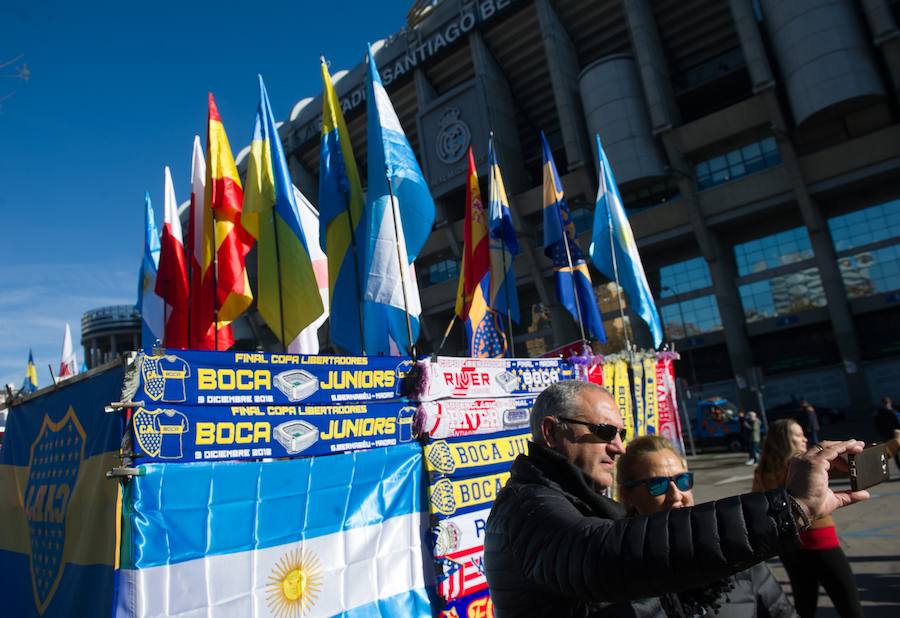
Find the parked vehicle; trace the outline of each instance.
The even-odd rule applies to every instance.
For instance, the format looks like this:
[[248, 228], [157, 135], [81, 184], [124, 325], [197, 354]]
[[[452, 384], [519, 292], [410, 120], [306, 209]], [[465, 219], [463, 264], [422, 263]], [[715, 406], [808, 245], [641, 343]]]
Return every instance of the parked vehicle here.
[[698, 446], [725, 446], [730, 452], [740, 452], [746, 449], [738, 416], [738, 409], [736, 405], [721, 397], [712, 397], [697, 402], [695, 414], [691, 421], [691, 430]]
[[[790, 418], [795, 420], [803, 427], [804, 431], [808, 431], [808, 415], [802, 408], [799, 400], [793, 401], [793, 400], [767, 408], [767, 416], [770, 423], [776, 420]], [[846, 420], [846, 412], [837, 408], [817, 405], [811, 402], [816, 411], [820, 426], [825, 426]]]

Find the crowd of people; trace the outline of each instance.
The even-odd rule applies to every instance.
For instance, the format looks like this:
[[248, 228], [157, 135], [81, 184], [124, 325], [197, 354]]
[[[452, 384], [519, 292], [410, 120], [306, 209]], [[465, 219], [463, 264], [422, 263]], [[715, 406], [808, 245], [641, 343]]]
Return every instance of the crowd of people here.
[[[694, 476], [678, 449], [661, 436], [645, 436], [624, 444], [625, 428], [613, 397], [600, 386], [575, 381], [553, 384], [539, 396], [532, 411], [529, 450], [514, 461], [507, 485], [499, 494], [488, 519], [485, 540], [486, 574], [497, 618], [513, 616], [701, 616], [744, 617], [814, 616], [821, 584], [841, 616], [862, 616], [862, 608], [847, 557], [841, 549], [832, 515], [835, 510], [869, 498], [868, 491], [832, 490], [828, 478], [848, 472], [847, 455], [862, 452], [863, 441], [818, 441], [814, 407], [803, 405], [811, 441], [794, 419], [778, 420], [763, 434], [759, 417], [751, 411], [743, 419], [750, 464], [756, 464], [752, 492], [703, 504], [693, 503]], [[889, 454], [900, 453], [900, 416], [893, 412], [893, 426], [887, 422], [892, 403], [886, 399], [875, 418]], [[779, 557], [791, 581], [792, 604], [765, 561]]]

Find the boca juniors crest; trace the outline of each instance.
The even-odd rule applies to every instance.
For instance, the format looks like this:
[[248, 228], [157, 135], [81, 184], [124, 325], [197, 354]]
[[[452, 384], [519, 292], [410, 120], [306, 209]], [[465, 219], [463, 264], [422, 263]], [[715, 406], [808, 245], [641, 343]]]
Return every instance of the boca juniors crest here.
[[30, 450], [28, 483], [25, 488], [24, 500], [31, 544], [30, 568], [36, 607], [42, 615], [52, 599], [63, 573], [63, 556], [66, 538], [66, 523], [69, 504], [84, 456], [86, 434], [71, 406], [66, 415], [57, 423], [52, 422], [46, 415], [40, 431]]

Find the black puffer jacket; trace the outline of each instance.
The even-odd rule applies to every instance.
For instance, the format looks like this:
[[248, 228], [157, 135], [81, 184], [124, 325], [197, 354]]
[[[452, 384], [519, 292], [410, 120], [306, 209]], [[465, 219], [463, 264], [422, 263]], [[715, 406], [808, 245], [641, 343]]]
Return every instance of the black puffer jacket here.
[[750, 494], [687, 508], [628, 518], [619, 504], [592, 491], [584, 475], [561, 455], [545, 447], [529, 443], [529, 455], [520, 455], [512, 466], [510, 480], [498, 496], [488, 520], [485, 541], [486, 574], [497, 618], [524, 616], [665, 616], [659, 597], [677, 614], [678, 602], [670, 593], [707, 585], [745, 569], [780, 552], [801, 546], [784, 490]]
[[734, 587], [727, 595], [728, 602], [722, 604], [714, 618], [796, 618], [797, 614], [793, 606], [786, 597], [781, 587], [765, 563], [760, 563], [733, 576]]

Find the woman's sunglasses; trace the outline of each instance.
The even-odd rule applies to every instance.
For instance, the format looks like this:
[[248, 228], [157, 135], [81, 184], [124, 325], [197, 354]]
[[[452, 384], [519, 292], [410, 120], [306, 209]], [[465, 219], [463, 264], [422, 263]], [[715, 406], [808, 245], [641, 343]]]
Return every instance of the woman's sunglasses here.
[[642, 484], [646, 485], [651, 496], [656, 497], [660, 496], [666, 493], [670, 482], [674, 482], [678, 490], [683, 492], [692, 489], [694, 476], [692, 472], [683, 472], [671, 477], [652, 477], [645, 479], [635, 480], [624, 483], [624, 487], [633, 488]]
[[564, 423], [579, 424], [587, 427], [590, 433], [596, 436], [601, 440], [605, 442], [613, 442], [618, 434], [623, 442], [626, 437], [626, 430], [609, 424], [596, 424], [569, 418], [556, 416], [557, 422]]

